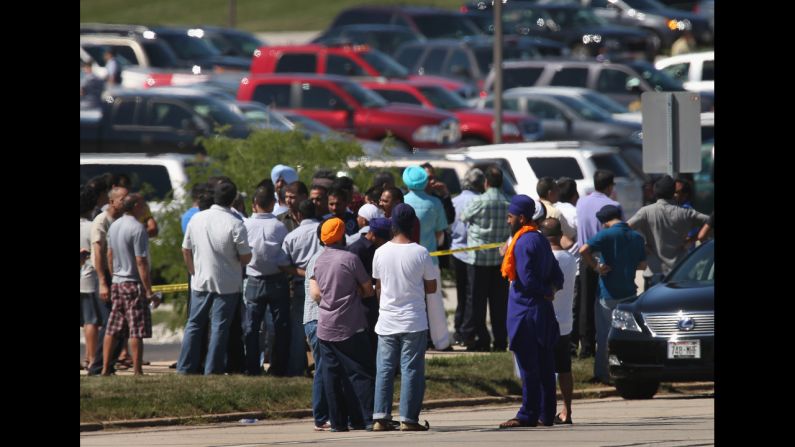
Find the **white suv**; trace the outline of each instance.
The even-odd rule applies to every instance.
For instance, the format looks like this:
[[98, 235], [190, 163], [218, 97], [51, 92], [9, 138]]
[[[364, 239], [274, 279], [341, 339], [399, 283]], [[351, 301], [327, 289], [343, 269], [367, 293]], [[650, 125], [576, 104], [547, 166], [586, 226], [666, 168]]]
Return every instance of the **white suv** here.
[[447, 157], [453, 159], [457, 157], [497, 160], [504, 170], [509, 169], [512, 177], [517, 180], [516, 189], [517, 193], [524, 194], [537, 199], [536, 186], [539, 178], [547, 176], [555, 178], [570, 177], [576, 181], [580, 197], [584, 197], [594, 190], [593, 177], [597, 169], [606, 169], [614, 172], [616, 200], [622, 205], [625, 219], [631, 217], [642, 205], [642, 191], [643, 181], [634, 174], [631, 169], [621, 157], [617, 149], [576, 142], [533, 142], [470, 147], [456, 153], [448, 153]]
[[696, 92], [709, 91], [714, 91], [714, 51], [691, 53], [674, 56], [658, 60], [655, 64], [655, 68], [664, 72], [675, 79], [681, 81], [687, 90]]

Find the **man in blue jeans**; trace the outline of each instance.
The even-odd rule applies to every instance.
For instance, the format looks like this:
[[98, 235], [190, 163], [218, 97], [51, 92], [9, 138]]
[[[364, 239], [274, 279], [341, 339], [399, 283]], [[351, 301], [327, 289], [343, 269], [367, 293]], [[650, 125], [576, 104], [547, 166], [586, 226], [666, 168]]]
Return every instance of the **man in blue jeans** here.
[[375, 329], [378, 336], [378, 342], [373, 431], [386, 431], [394, 428], [389, 422], [391, 418], [394, 376], [399, 363], [401, 374], [401, 386], [400, 407], [401, 431], [428, 431], [428, 424], [419, 425], [419, 417], [425, 389], [424, 356], [427, 345], [426, 332], [428, 328], [425, 297], [437, 290], [435, 270], [427, 249], [419, 244], [411, 242], [410, 235], [416, 214], [411, 206], [399, 203], [392, 212], [392, 230], [394, 237], [376, 250], [373, 260], [373, 277], [376, 281], [376, 291], [379, 296], [379, 317]]
[[214, 185], [214, 204], [209, 209], [196, 213], [188, 224], [182, 246], [184, 260], [191, 275], [191, 307], [189, 320], [186, 327], [177, 368], [179, 374], [200, 374], [200, 342], [205, 335], [208, 319], [210, 322], [210, 340], [203, 374], [223, 374], [226, 370], [226, 358], [231, 320], [241, 293], [243, 268], [252, 258], [245, 226], [232, 212], [230, 208], [237, 195], [236, 186], [231, 181], [223, 180]]
[[[314, 273], [314, 267], [317, 259], [324, 250], [321, 241], [321, 247], [319, 251], [314, 254], [307, 265], [305, 273], [304, 290], [305, 295], [303, 317], [304, 331], [310, 345], [315, 365], [312, 393], [312, 407], [315, 423], [314, 427], [315, 431], [325, 431], [331, 428], [328, 416], [328, 406], [324, 390], [323, 383], [322, 357], [320, 353], [319, 341], [317, 335], [318, 304], [311, 297], [309, 291], [310, 279]], [[318, 224], [316, 231], [319, 240], [319, 235], [321, 227]]]
[[[580, 248], [581, 260], [599, 274], [599, 282], [598, 301], [595, 305], [596, 341], [596, 352], [594, 366], [594, 377], [603, 383], [609, 384], [607, 337], [611, 326], [612, 311], [620, 302], [632, 300], [636, 297], [637, 287], [635, 283], [636, 270], [646, 270], [646, 262], [645, 241], [639, 233], [631, 229], [628, 224], [621, 220], [621, 209], [613, 205], [606, 205], [597, 212], [596, 216], [603, 228]], [[592, 254], [597, 252], [601, 253], [598, 262]]]

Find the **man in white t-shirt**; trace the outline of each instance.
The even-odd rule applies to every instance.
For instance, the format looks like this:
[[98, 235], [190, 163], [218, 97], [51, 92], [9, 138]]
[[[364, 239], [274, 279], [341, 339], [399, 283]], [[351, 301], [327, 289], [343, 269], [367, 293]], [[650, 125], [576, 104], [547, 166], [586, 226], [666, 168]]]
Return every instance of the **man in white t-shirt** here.
[[575, 180], [567, 177], [560, 177], [556, 182], [558, 186], [558, 201], [554, 205], [560, 212], [560, 222], [563, 236], [561, 239], [561, 246], [566, 249], [576, 260], [577, 268], [576, 278], [574, 284], [573, 324], [570, 336], [570, 352], [576, 356], [579, 345], [579, 314], [577, 305], [579, 293], [579, 245], [577, 242], [577, 219], [576, 206], [579, 196]]
[[577, 259], [561, 247], [561, 238], [563, 234], [560, 220], [553, 218], [548, 218], [540, 223], [540, 231], [550, 242], [553, 254], [559, 265], [564, 277], [563, 288], [555, 293], [553, 305], [560, 329], [560, 338], [555, 348], [555, 369], [558, 376], [558, 382], [563, 399], [564, 407], [562, 411], [555, 416], [554, 424], [571, 424], [571, 405], [573, 390], [573, 378], [571, 370], [571, 357], [569, 347], [573, 321], [572, 308], [574, 297], [574, 287], [577, 270]]
[[434, 294], [437, 288], [435, 269], [427, 249], [421, 245], [411, 242], [410, 237], [416, 213], [410, 205], [400, 204], [392, 210], [392, 223], [393, 239], [376, 250], [373, 260], [373, 278], [377, 280], [376, 289], [380, 299], [379, 316], [375, 329], [379, 339], [376, 363], [375, 401], [373, 416], [373, 431], [385, 431], [393, 428], [390, 422], [392, 405], [394, 375], [399, 362], [401, 371], [400, 424], [401, 431], [426, 431], [429, 424], [419, 425], [419, 417], [425, 389], [424, 356], [427, 345], [428, 320], [426, 310], [426, 294]]

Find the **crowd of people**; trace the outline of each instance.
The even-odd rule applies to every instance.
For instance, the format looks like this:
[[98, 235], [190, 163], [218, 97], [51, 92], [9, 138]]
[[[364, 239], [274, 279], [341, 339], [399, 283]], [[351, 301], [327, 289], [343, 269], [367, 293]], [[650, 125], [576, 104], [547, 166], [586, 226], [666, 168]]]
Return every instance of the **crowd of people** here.
[[[350, 178], [319, 170], [307, 187], [293, 167], [278, 165], [257, 186], [251, 199], [243, 196], [231, 179], [219, 175], [191, 189], [192, 205], [182, 216], [182, 251], [190, 288], [187, 321], [176, 371], [180, 374], [233, 374], [291, 376], [307, 374], [309, 350], [314, 363], [312, 402], [315, 430], [346, 431], [350, 429], [420, 431], [429, 430], [419, 419], [425, 388], [425, 352], [429, 349], [448, 351], [454, 343], [472, 351], [512, 351], [523, 387], [523, 403], [515, 418], [500, 424], [500, 428], [572, 423], [572, 355], [596, 355], [593, 381], [609, 383], [606, 344], [613, 307], [638, 295], [634, 277], [639, 269], [664, 274], [698, 242], [708, 238], [715, 219], [683, 205], [689, 182], [663, 175], [653, 186], [657, 200], [626, 220], [620, 204], [613, 199], [614, 175], [601, 169], [594, 176], [594, 192], [580, 199], [574, 179], [542, 177], [537, 184], [538, 201], [522, 194], [508, 198], [502, 189], [503, 175], [498, 166], [469, 170], [463, 180], [463, 192], [454, 199], [428, 163], [407, 168], [401, 176], [407, 192], [396, 187], [393, 175], [385, 171], [362, 194]], [[90, 180], [81, 190], [81, 325], [85, 330], [88, 375], [108, 375], [130, 363], [135, 374], [143, 374], [143, 340], [152, 336], [151, 310], [161, 299], [153, 293], [149, 270], [149, 237], [157, 236], [157, 225], [140, 194], [130, 191], [127, 177], [107, 175]], [[440, 265], [455, 272], [458, 301], [451, 338], [443, 303]], [[392, 403], [395, 375], [399, 372], [401, 381], [399, 421], [392, 421]], [[474, 248], [447, 256], [431, 256], [438, 249]], [[562, 411], [556, 413], [555, 374], [563, 397]], [[500, 243], [500, 248], [476, 249], [482, 245]]]

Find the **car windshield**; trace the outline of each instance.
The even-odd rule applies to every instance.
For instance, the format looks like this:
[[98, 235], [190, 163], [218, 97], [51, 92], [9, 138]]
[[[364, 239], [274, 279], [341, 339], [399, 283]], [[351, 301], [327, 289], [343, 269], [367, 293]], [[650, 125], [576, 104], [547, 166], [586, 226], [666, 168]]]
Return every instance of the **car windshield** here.
[[231, 42], [238, 52], [238, 54], [244, 54], [248, 56], [252, 56], [255, 50], [264, 45], [263, 42], [251, 36], [233, 33], [223, 35], [224, 38]]
[[469, 107], [460, 96], [440, 86], [428, 86], [424, 87], [418, 87], [419, 90], [435, 107], [446, 110], [455, 110], [464, 109]]
[[373, 108], [386, 106], [388, 103], [385, 99], [373, 91], [365, 89], [357, 84], [349, 82], [340, 82], [339, 86], [349, 94], [365, 108]]
[[643, 61], [634, 61], [626, 64], [640, 74], [645, 81], [652, 85], [653, 88], [658, 91], [683, 91], [684, 89], [682, 83], [672, 78], [665, 73], [657, 69], [650, 63]]
[[466, 17], [452, 14], [428, 14], [426, 15], [418, 15], [413, 17], [414, 21], [422, 34], [429, 39], [436, 38], [456, 38], [466, 36], [479, 35], [483, 34], [477, 26], [470, 20]]
[[605, 154], [597, 154], [592, 156], [591, 159], [597, 169], [602, 170], [609, 170], [617, 177], [627, 178], [631, 176], [629, 167], [618, 154], [609, 153]]
[[326, 135], [335, 133], [332, 129], [317, 121], [299, 114], [291, 113], [286, 113], [283, 115], [296, 126], [300, 126], [304, 129], [312, 133], [314, 133]]
[[260, 107], [256, 105], [242, 104], [238, 104], [237, 106], [249, 124], [258, 128], [271, 129], [281, 131], [290, 131], [291, 127], [288, 121], [274, 112], [264, 107]]
[[623, 113], [629, 113], [629, 109], [625, 106], [606, 96], [595, 92], [587, 92], [582, 95], [585, 100], [599, 107], [612, 114]]
[[567, 8], [561, 8], [559, 9], [549, 9], [548, 12], [552, 20], [558, 25], [563, 28], [578, 28], [592, 26], [604, 26], [607, 24], [604, 19], [595, 15], [593, 11], [589, 9]]
[[695, 283], [699, 285], [714, 285], [714, 242], [707, 242], [704, 246], [699, 248], [678, 265], [665, 282], [690, 283]]
[[208, 98], [191, 98], [185, 100], [197, 114], [210, 121], [215, 125], [233, 125], [231, 126], [245, 125], [246, 121], [243, 115], [239, 113], [235, 105], [221, 101]]
[[364, 60], [379, 72], [381, 76], [392, 78], [404, 78], [408, 77], [408, 70], [390, 57], [383, 53], [377, 50], [371, 50], [371, 51], [360, 53]]
[[596, 121], [603, 122], [611, 119], [611, 116], [604, 110], [588, 102], [573, 97], [562, 95], [556, 95], [555, 98], [566, 105], [582, 118], [589, 121]]
[[209, 58], [220, 54], [218, 50], [202, 39], [180, 34], [159, 34], [160, 37], [167, 41], [179, 58], [184, 60]]

